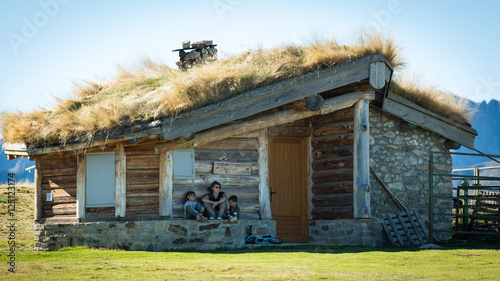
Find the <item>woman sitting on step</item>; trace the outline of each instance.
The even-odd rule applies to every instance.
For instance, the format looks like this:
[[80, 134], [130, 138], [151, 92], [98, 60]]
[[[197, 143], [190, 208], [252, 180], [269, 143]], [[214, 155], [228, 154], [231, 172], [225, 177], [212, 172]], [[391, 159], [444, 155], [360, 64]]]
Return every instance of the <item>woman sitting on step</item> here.
[[217, 220], [221, 220], [223, 215], [227, 207], [227, 198], [225, 193], [221, 189], [221, 185], [218, 181], [213, 181], [209, 188], [210, 192], [203, 197], [202, 200], [204, 202], [205, 208], [208, 211], [210, 219], [215, 219], [217, 214]]

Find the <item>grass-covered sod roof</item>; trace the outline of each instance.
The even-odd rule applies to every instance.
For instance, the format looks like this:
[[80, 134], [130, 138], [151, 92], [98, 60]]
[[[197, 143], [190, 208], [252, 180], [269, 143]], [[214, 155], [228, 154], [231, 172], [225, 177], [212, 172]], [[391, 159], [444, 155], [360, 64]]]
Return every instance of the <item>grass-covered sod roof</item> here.
[[[30, 112], [2, 112], [0, 121], [1, 132], [6, 142], [27, 144], [31, 147], [38, 147], [48, 144], [63, 143], [69, 140], [83, 137], [91, 141], [93, 135], [99, 132], [163, 118], [219, 101], [262, 86], [292, 77], [330, 67], [373, 54], [382, 54], [397, 71], [403, 64], [399, 45], [391, 38], [384, 38], [377, 34], [362, 34], [354, 44], [344, 45], [333, 39], [316, 42], [303, 46], [292, 45], [270, 49], [258, 49], [183, 71], [156, 63], [149, 59], [143, 59], [132, 69], [120, 69], [118, 77], [102, 83], [83, 82], [76, 85], [67, 99], [60, 99], [54, 108], [37, 110]], [[401, 83], [396, 80], [391, 83], [391, 91], [429, 110], [463, 124], [468, 124], [473, 111], [467, 100], [458, 98], [450, 93], [445, 93], [430, 87], [423, 87], [415, 83]]]

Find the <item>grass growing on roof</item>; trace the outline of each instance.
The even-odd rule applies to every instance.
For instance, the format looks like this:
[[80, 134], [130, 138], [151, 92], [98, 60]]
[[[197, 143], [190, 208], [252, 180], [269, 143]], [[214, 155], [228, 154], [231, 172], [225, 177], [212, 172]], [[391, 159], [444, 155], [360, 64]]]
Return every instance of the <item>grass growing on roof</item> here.
[[[403, 64], [398, 43], [392, 37], [385, 38], [378, 34], [370, 33], [362, 33], [354, 44], [347, 46], [333, 39], [317, 41], [305, 46], [288, 46], [264, 50], [247, 51], [241, 54], [183, 71], [173, 69], [144, 58], [131, 69], [120, 68], [119, 75], [113, 80], [102, 83], [89, 82], [85, 81], [75, 85], [70, 98], [59, 101], [55, 107], [49, 110], [45, 109], [25, 113], [21, 112], [3, 112], [0, 121], [1, 132], [6, 142], [19, 143], [27, 143], [31, 148], [53, 143], [62, 143], [75, 138], [90, 141], [97, 132], [123, 127], [135, 123], [145, 122], [170, 116], [202, 106], [223, 100], [252, 89], [273, 83], [281, 80], [326, 68], [373, 54], [381, 54], [396, 68]], [[412, 96], [422, 94], [414, 88], [408, 88], [406, 97], [412, 101]], [[424, 104], [430, 104], [437, 94], [433, 94], [422, 100]], [[455, 112], [463, 116], [462, 121], [466, 124], [468, 116], [459, 112], [464, 109], [458, 108]], [[449, 112], [446, 108], [437, 114]], [[455, 106], [448, 102], [448, 107]]]

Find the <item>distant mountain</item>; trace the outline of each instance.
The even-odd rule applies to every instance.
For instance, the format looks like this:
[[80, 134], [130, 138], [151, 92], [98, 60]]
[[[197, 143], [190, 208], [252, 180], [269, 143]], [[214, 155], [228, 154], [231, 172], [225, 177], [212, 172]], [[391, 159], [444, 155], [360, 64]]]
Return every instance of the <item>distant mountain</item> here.
[[[30, 161], [26, 158], [20, 158], [8, 161], [6, 156], [3, 149], [0, 154], [0, 184], [4, 184], [7, 183], [9, 173], [14, 173], [16, 181], [21, 181], [26, 179], [32, 182], [34, 181], [34, 168], [31, 172], [25, 171], [25, 169], [36, 164], [34, 163], [36, 162]], [[0, 139], [0, 147], [3, 143], [3, 139]]]
[[[472, 127], [479, 133], [475, 140], [475, 148], [483, 153], [493, 155], [500, 155], [500, 102], [496, 100], [492, 100], [488, 103], [484, 102], [477, 104], [478, 110], [472, 122]], [[490, 160], [490, 159], [484, 157], [464, 156], [453, 156], [454, 169], [455, 168], [481, 167], [494, 165], [495, 166], [500, 166], [500, 164]], [[471, 153], [478, 153], [469, 149], [463, 147], [456, 152]]]

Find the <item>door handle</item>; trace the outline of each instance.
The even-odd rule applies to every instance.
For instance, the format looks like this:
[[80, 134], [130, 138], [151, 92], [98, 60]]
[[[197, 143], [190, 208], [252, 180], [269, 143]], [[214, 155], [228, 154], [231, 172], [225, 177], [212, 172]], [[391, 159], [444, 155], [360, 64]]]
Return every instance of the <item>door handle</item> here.
[[271, 187], [270, 198], [271, 203], [272, 201], [273, 194], [277, 193], [275, 192], [273, 192], [272, 189]]

